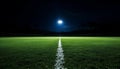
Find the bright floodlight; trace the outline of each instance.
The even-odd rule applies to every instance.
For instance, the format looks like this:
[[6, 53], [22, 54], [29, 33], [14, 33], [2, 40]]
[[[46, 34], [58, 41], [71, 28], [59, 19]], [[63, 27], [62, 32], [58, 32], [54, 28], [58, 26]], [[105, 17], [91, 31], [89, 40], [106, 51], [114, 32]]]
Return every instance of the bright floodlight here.
[[58, 24], [60, 25], [64, 22], [62, 20], [58, 20]]

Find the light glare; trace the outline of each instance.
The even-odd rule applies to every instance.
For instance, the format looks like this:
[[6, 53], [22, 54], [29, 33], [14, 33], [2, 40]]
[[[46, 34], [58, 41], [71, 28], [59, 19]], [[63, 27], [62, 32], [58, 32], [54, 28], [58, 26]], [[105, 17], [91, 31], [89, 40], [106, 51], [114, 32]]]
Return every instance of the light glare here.
[[58, 20], [58, 24], [62, 25], [61, 24], [64, 22], [62, 20]]

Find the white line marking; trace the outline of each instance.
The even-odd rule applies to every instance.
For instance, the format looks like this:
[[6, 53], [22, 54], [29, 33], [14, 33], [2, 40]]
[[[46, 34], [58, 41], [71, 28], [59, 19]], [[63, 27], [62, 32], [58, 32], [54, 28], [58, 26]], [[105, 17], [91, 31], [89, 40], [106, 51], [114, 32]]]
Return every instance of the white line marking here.
[[64, 56], [62, 47], [61, 38], [59, 36], [58, 46], [57, 50], [56, 59], [55, 69], [65, 69], [64, 66], [64, 62], [65, 64], [64, 60]]

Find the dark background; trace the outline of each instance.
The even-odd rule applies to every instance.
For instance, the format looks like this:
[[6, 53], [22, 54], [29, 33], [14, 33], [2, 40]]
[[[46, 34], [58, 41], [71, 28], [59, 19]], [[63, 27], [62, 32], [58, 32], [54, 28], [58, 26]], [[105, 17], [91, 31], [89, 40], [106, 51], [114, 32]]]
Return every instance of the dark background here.
[[[91, 36], [120, 36], [120, 13], [120, 2], [116, 0], [72, 0], [51, 0], [45, 1], [47, 0], [16, 0], [12, 1], [1, 1], [0, 7], [1, 5], [0, 25], [0, 36], [22, 36], [27, 35], [25, 36], [31, 35], [29, 36], [34, 35], [57, 35], [59, 34], [64, 35], [81, 35], [86, 36], [84, 35]], [[57, 23], [58, 18], [59, 19], [61, 19], [64, 21], [63, 25], [59, 26]]]

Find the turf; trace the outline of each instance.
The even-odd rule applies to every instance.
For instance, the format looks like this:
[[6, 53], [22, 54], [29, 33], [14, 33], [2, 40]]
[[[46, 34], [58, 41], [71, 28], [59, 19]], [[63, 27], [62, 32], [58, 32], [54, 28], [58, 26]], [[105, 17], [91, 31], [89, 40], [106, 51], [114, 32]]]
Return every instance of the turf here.
[[[119, 69], [120, 67], [120, 37], [62, 37], [62, 43], [64, 52], [65, 64], [64, 63], [65, 68], [70, 69]], [[56, 54], [58, 42], [58, 37], [0, 37], [0, 69], [54, 69], [54, 67], [56, 56], [55, 56]]]
[[52, 37], [1, 37], [0, 40], [0, 69], [54, 69], [54, 65], [56, 56], [54, 55], [56, 55], [56, 51], [57, 47], [58, 38]]
[[62, 40], [63, 47], [64, 51], [65, 59], [65, 67], [69, 69], [120, 69], [120, 37], [70, 37], [72, 38], [68, 37], [63, 37]]

